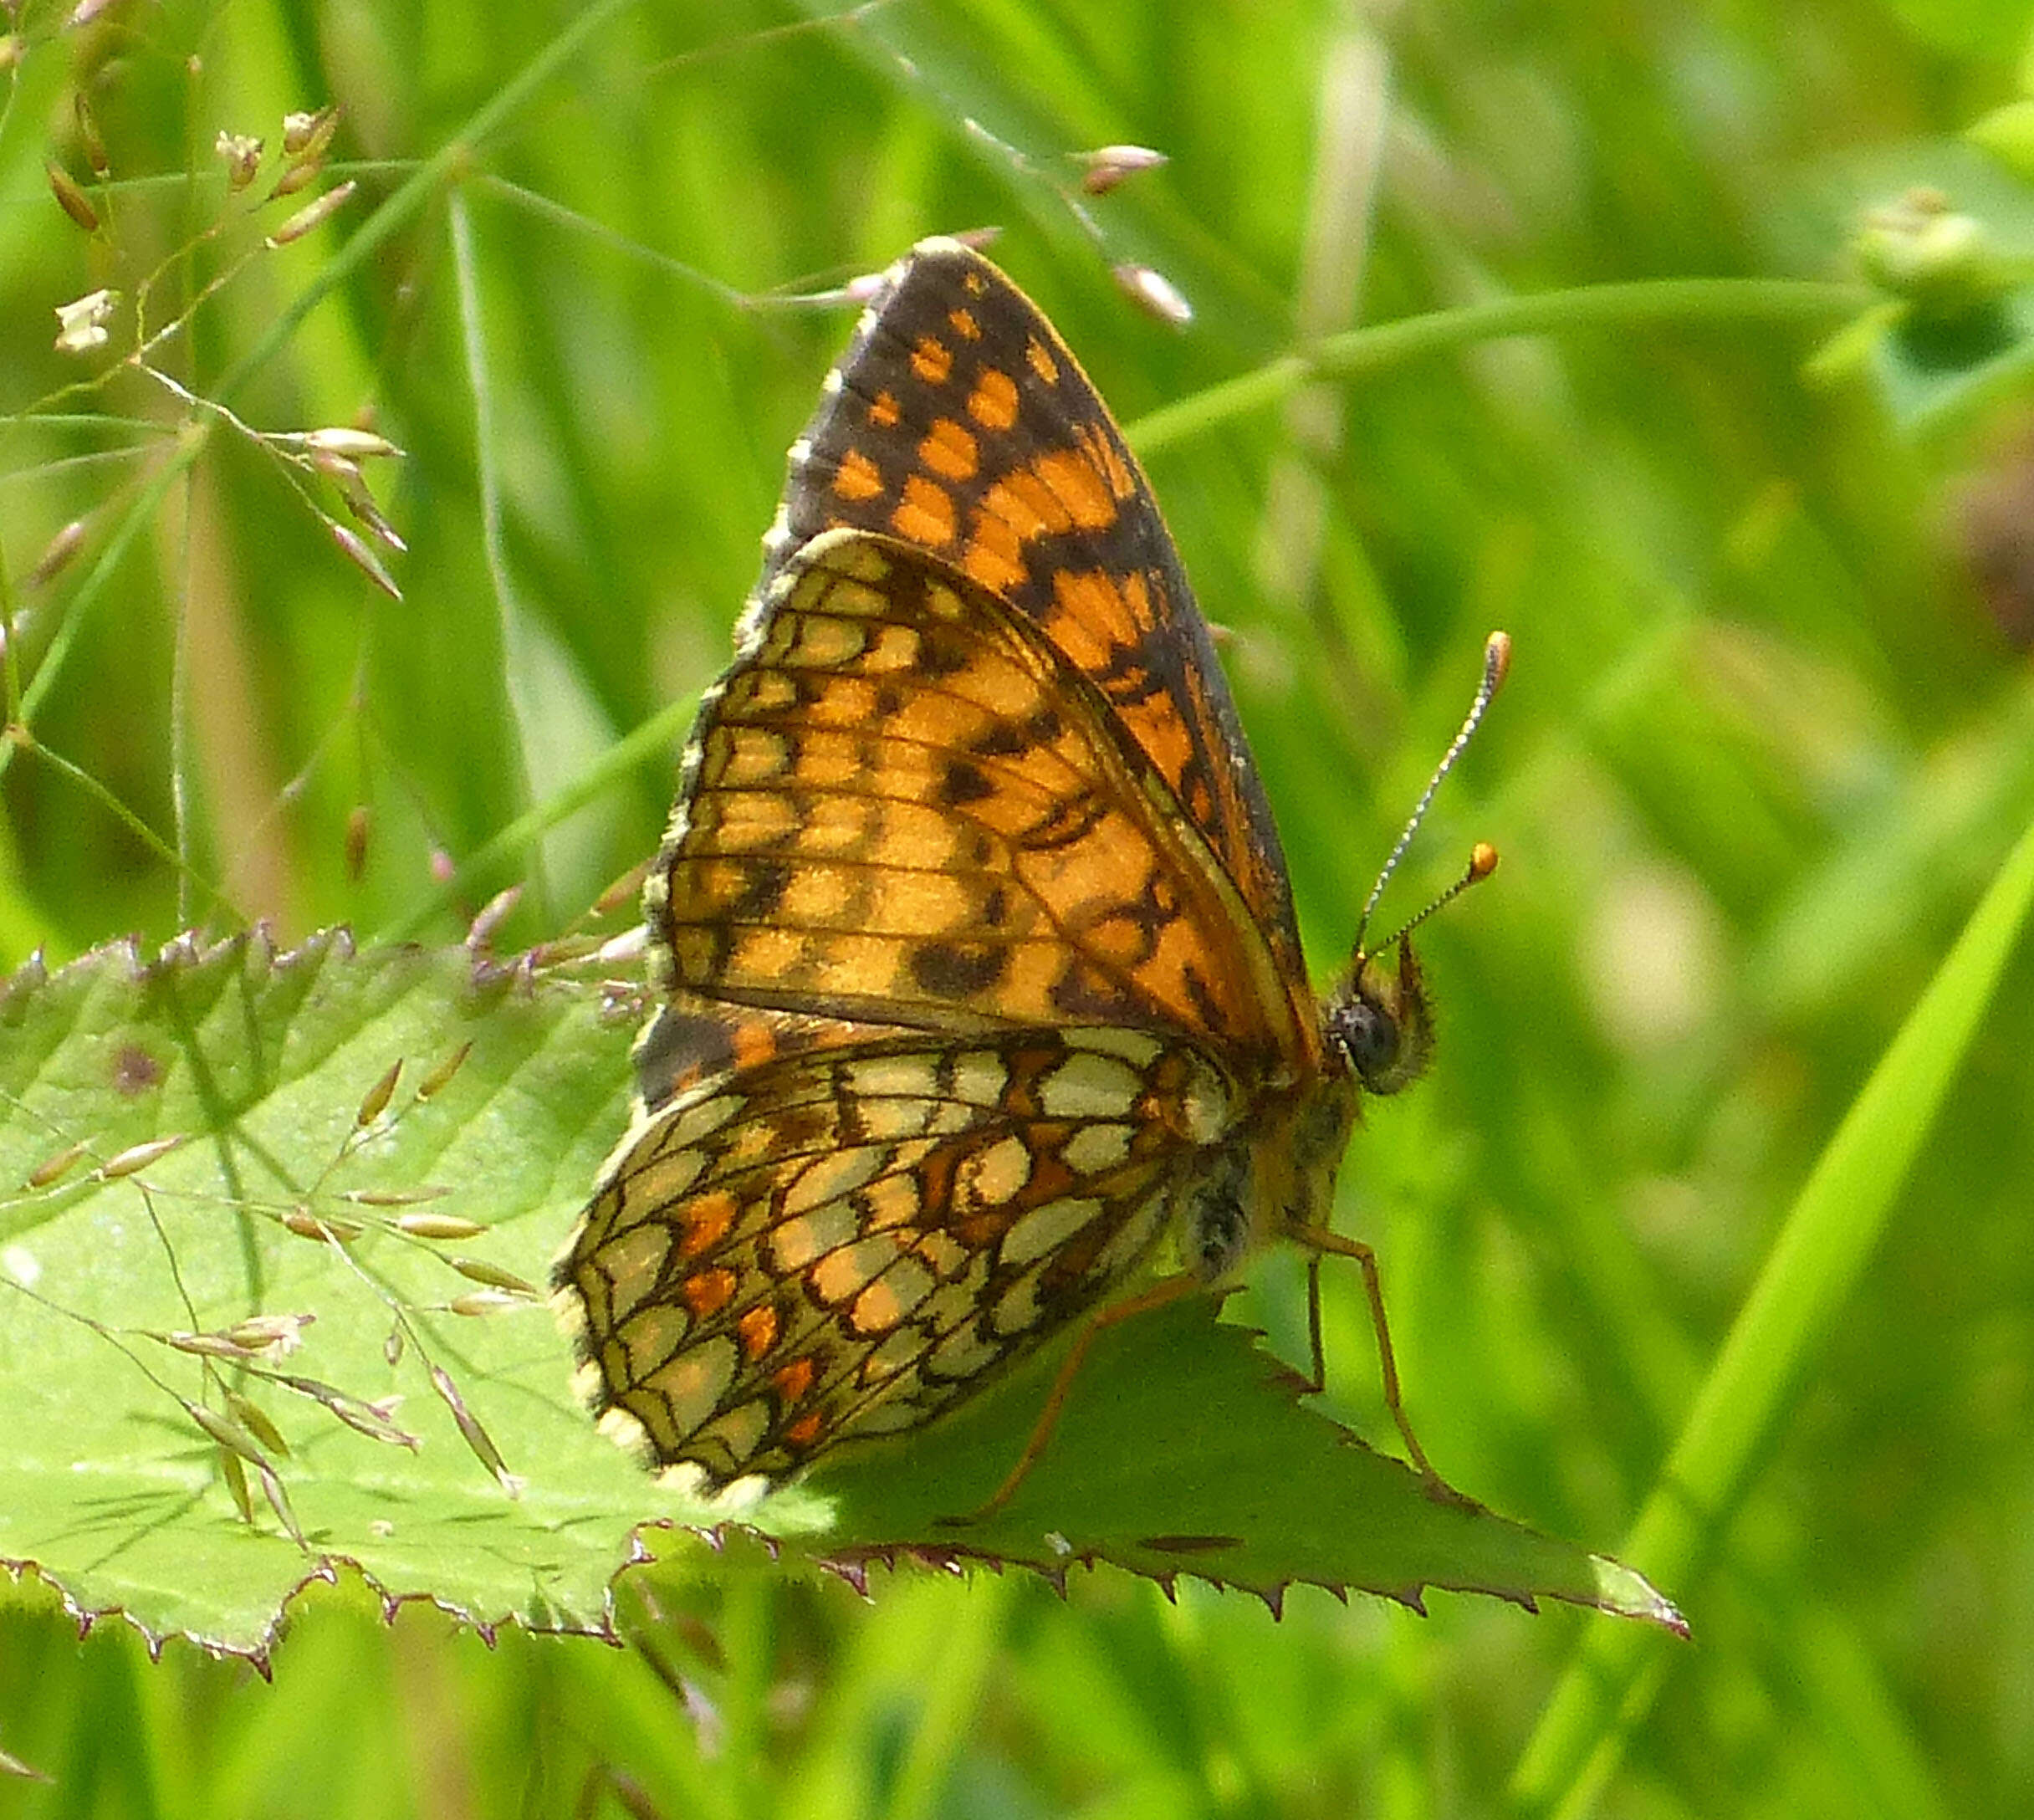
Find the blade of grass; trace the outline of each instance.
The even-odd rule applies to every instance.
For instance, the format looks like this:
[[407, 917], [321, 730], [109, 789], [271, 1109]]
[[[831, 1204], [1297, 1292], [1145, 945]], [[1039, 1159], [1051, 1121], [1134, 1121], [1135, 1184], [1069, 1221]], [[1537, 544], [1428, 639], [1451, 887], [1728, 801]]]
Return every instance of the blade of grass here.
[[[1839, 1309], [1873, 1257], [1914, 1162], [1971, 1043], [2034, 902], [2034, 826], [2013, 850], [1953, 948], [1856, 1100], [1799, 1194], [1621, 1556], [1669, 1591], [1684, 1593], [1720, 1531]], [[1670, 1659], [1653, 1633], [1632, 1626], [1593, 1626], [1554, 1693], [1516, 1770], [1509, 1794], [1515, 1809], [1532, 1814], [1585, 1812], [1619, 1761], [1624, 1737], [1645, 1714]]]

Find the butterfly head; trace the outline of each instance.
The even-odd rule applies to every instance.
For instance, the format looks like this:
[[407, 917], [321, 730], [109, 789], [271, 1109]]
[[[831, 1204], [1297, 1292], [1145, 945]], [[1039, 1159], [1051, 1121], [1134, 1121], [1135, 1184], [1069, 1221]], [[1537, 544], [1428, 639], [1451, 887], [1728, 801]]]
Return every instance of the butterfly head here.
[[1385, 1095], [1396, 1093], [1415, 1080], [1427, 1067], [1433, 1047], [1433, 1021], [1423, 975], [1409, 940], [1403, 935], [1396, 940], [1396, 966], [1388, 965], [1385, 956], [1358, 953], [1349, 979], [1330, 998], [1323, 1015], [1323, 1041], [1331, 1055], [1339, 1056], [1369, 1092]]
[[[1484, 672], [1469, 712], [1428, 783], [1362, 908], [1349, 979], [1331, 998], [1323, 1013], [1323, 1048], [1373, 1094], [1395, 1094], [1417, 1078], [1427, 1066], [1433, 1047], [1433, 1022], [1421, 971], [1409, 940], [1411, 932], [1469, 887], [1491, 875], [1497, 865], [1496, 850], [1480, 841], [1473, 850], [1468, 867], [1456, 882], [1373, 950], [1365, 941], [1371, 919], [1387, 885], [1420, 827], [1437, 790], [1472, 739], [1508, 671], [1511, 646], [1506, 633], [1492, 632], [1485, 644]], [[1395, 950], [1396, 967], [1386, 963]]]

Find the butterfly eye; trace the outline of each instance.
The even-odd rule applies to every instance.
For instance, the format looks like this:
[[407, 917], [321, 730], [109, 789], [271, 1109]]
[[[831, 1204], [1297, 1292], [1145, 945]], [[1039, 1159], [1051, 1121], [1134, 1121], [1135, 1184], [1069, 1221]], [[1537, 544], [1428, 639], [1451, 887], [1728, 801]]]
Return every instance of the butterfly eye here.
[[1400, 941], [1396, 971], [1372, 956], [1359, 956], [1355, 974], [1328, 1005], [1323, 1020], [1323, 1040], [1342, 1052], [1367, 1091], [1383, 1096], [1398, 1092], [1419, 1076], [1430, 1056], [1433, 1036], [1432, 1022], [1421, 973], [1409, 943]]
[[1401, 1034], [1397, 1022], [1382, 1005], [1361, 997], [1354, 997], [1334, 1007], [1328, 1016], [1328, 1036], [1343, 1051], [1358, 1076], [1372, 1091], [1392, 1091], [1380, 1083], [1388, 1080], [1400, 1049]]

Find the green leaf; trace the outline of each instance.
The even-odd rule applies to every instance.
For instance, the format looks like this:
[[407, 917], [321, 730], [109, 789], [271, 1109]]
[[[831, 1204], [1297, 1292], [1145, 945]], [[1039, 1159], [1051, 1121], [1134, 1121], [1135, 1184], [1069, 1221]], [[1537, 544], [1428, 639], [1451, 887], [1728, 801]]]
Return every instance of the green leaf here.
[[[1105, 1560], [1164, 1581], [1183, 1571], [1277, 1599], [1293, 1580], [1416, 1599], [1425, 1585], [1576, 1601], [1674, 1625], [1674, 1612], [1634, 1575], [1459, 1502], [1429, 1497], [1414, 1475], [1296, 1403], [1292, 1379], [1203, 1298], [1103, 1330], [1036, 1467], [989, 1520], [964, 1524], [1024, 1451], [1058, 1362], [1040, 1357], [931, 1431], [856, 1453], [758, 1503], [736, 1492], [711, 1506], [647, 1475], [595, 1429], [573, 1393], [570, 1352], [539, 1291], [624, 1119], [631, 1007], [610, 1013], [595, 980], [572, 965], [503, 967], [463, 950], [353, 949], [334, 934], [279, 956], [257, 938], [175, 944], [149, 965], [128, 948], [101, 949], [49, 979], [28, 969], [0, 997], [0, 1181], [24, 1184], [0, 1205], [0, 1390], [12, 1418], [0, 1474], [0, 1562], [50, 1581], [82, 1616], [120, 1610], [154, 1636], [178, 1631], [217, 1649], [261, 1653], [295, 1588], [352, 1566], [388, 1601], [427, 1598], [474, 1623], [605, 1632], [612, 1577], [640, 1552], [639, 1527], [742, 1521], [773, 1536], [790, 1560], [860, 1567], [886, 1552], [1020, 1562], [1055, 1574], [1071, 1560]], [[716, 1557], [667, 1542], [680, 1567]]]
[[[353, 1562], [390, 1598], [430, 1598], [472, 1618], [597, 1630], [634, 1521], [671, 1506], [590, 1426], [569, 1392], [564, 1348], [544, 1301], [503, 1297], [492, 1312], [465, 1317], [444, 1311], [478, 1287], [449, 1261], [469, 1255], [536, 1281], [621, 1117], [627, 1026], [602, 1021], [597, 994], [560, 979], [479, 966], [463, 951], [355, 953], [330, 935], [281, 957], [246, 938], [202, 952], [186, 943], [145, 967], [128, 948], [101, 949], [46, 980], [18, 975], [0, 1005], [0, 1181], [20, 1185], [78, 1143], [89, 1147], [59, 1178], [0, 1201], [0, 1376], [10, 1420], [0, 1468], [0, 1557], [54, 1582], [81, 1614], [120, 1609], [154, 1635], [178, 1631], [222, 1649], [261, 1650], [293, 1588]], [[225, 1336], [253, 1316], [309, 1317], [297, 1348], [235, 1354]], [[456, 1243], [406, 1237], [397, 1222], [421, 1213], [485, 1229]], [[441, 1382], [519, 1480], [514, 1494], [475, 1454]], [[359, 1124], [363, 1098], [398, 1060], [404, 1068], [386, 1112]], [[166, 1136], [184, 1142], [125, 1174], [102, 1167]], [[239, 1461], [255, 1520], [240, 1519], [220, 1438]], [[228, 1407], [229, 1388], [265, 1417], [287, 1454]], [[299, 1544], [263, 1492], [264, 1461], [304, 1541]], [[470, 1040], [472, 1052], [427, 1099], [417, 1092]], [[359, 1232], [340, 1250], [283, 1223]]]
[[1050, 1441], [1004, 1506], [971, 1521], [1020, 1456], [1059, 1367], [1055, 1356], [1035, 1360], [941, 1424], [938, 1447], [869, 1449], [812, 1476], [810, 1489], [836, 1500], [829, 1555], [849, 1562], [932, 1543], [958, 1555], [1021, 1563], [1059, 1577], [1071, 1562], [1104, 1560], [1166, 1582], [1183, 1572], [1257, 1592], [1275, 1608], [1290, 1582], [1365, 1590], [1417, 1606], [1427, 1586], [1497, 1594], [1528, 1605], [1548, 1597], [1682, 1628], [1678, 1613], [1643, 1581], [1617, 1565], [1504, 1521], [1469, 1500], [1430, 1496], [1413, 1470], [1295, 1399], [1301, 1380], [1257, 1347], [1250, 1331], [1216, 1322], [1217, 1298], [1209, 1295], [1176, 1303], [1102, 1330], [1081, 1366]]

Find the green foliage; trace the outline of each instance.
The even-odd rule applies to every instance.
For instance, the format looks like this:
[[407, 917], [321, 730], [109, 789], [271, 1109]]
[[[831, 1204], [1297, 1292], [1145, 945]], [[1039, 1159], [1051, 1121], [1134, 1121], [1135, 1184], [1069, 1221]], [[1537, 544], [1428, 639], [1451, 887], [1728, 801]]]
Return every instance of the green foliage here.
[[[53, 1593], [28, 1584], [0, 1613], [0, 1751], [54, 1779], [0, 1794], [23, 1812], [1340, 1812], [1531, 1806], [1673, 1814], [2021, 1812], [2034, 1796], [2025, 1537], [2034, 1525], [2034, 1257], [2026, 1243], [2034, 974], [1985, 896], [2034, 815], [2027, 452], [2001, 409], [2025, 394], [2028, 222], [2011, 8], [1411, 9], [1384, 43], [1336, 6], [892, 0], [829, 21], [820, 8], [123, 4], [88, 25], [30, 0], [0, 55], [0, 555], [11, 744], [0, 750], [0, 964], [271, 918], [285, 943], [337, 923], [450, 943], [494, 892], [524, 883], [497, 947], [552, 937], [656, 841], [686, 700], [718, 668], [794, 434], [846, 323], [781, 301], [882, 264], [920, 233], [1004, 222], [997, 255], [1050, 312], [1140, 443], [1229, 660], [1322, 974], [1463, 698], [1490, 626], [1515, 636], [1515, 675], [1393, 895], [1413, 908], [1485, 836], [1505, 864], [1429, 936], [1442, 1045], [1430, 1081], [1371, 1112], [1350, 1155], [1341, 1223], [1378, 1246], [1413, 1420], [1450, 1480], [1534, 1526], [1660, 1569], [1699, 1645], [1648, 1650], [1638, 1626], [1435, 1597], [1431, 1618], [1296, 1591], [1276, 1626], [1255, 1600], [1077, 1573], [1062, 1603], [1031, 1577], [872, 1575], [873, 1608], [736, 1539], [704, 1573], [687, 1550], [619, 1582], [621, 1650], [507, 1630], [496, 1653], [426, 1610], [386, 1625], [355, 1577], [305, 1595], [265, 1687], [178, 1648], [155, 1669], [119, 1625], [78, 1645]], [[626, 1030], [586, 1014], [582, 1111], [524, 1107], [511, 1136], [555, 1163], [558, 1219], [619, 1125]], [[345, 1086], [309, 1097], [293, 1180], [376, 1161], [348, 1138], [362, 1098], [399, 1054], [406, 1097], [464, 1035], [372, 1024]], [[48, 1344], [159, 1416], [160, 1454], [210, 1486], [217, 1448], [97, 1334], [71, 1322]], [[189, 1145], [128, 1178], [4, 1184], [6, 1219], [89, 1221], [215, 1159]], [[1382, 1436], [1361, 1289], [1329, 1280], [1330, 1413]], [[405, 1422], [492, 1522], [505, 1502], [408, 1354]], [[249, 1230], [309, 1270], [320, 1249], [259, 1219], [288, 1198], [251, 1181], [207, 1230], [178, 1201], [179, 1258]], [[1131, 141], [1173, 160], [1091, 201], [1100, 248], [1066, 206], [1074, 151]], [[193, 1403], [197, 1361], [130, 1332], [226, 1325], [256, 1308], [149, 1306], [118, 1336]], [[325, 1403], [262, 1395], [300, 1462], [335, 1442], [407, 1470], [407, 1449], [340, 1432]], [[1230, 1314], [1306, 1356], [1297, 1272], [1270, 1262]], [[312, 182], [273, 202], [286, 112], [344, 108]], [[1715, 1436], [1697, 1546], [1648, 1559], [1696, 1440]], [[292, 436], [365, 420], [406, 452], [347, 474]], [[1183, 334], [1135, 310], [1107, 268], [1144, 262], [1194, 304]], [[509, 1347], [544, 1316], [422, 1316], [426, 1344]], [[519, 1474], [545, 1413], [481, 1391], [482, 1422]], [[380, 1238], [413, 1305], [448, 1299], [431, 1252]], [[256, 1532], [222, 1526], [258, 1574], [287, 1554], [249, 1462]], [[106, 344], [58, 350], [59, 309], [105, 289]], [[383, 1394], [387, 1304], [376, 1315], [340, 1383]], [[221, 131], [267, 139], [257, 180], [231, 193]], [[315, 195], [360, 186], [302, 239], [263, 243]], [[459, 1136], [457, 1112], [405, 1111], [397, 1143]], [[1991, 931], [1992, 978], [1943, 960], [1965, 928]], [[1618, 1655], [1616, 1710], [1559, 1697]], [[504, 1245], [537, 1227], [506, 1201], [474, 1216]], [[85, 1132], [100, 1161], [140, 1138], [100, 1114]], [[346, 509], [365, 485], [407, 554]], [[361, 538], [401, 605], [335, 539]], [[28, 1343], [13, 1291], [1, 1351]]]
[[[1280, 1600], [1293, 1580], [1417, 1599], [1428, 1585], [1567, 1599], [1676, 1624], [1679, 1618], [1636, 1575], [1423, 1490], [1415, 1475], [1296, 1404], [1238, 1329], [1215, 1327], [1208, 1302], [1106, 1335], [1040, 1463], [1004, 1508], [972, 1519], [1024, 1450], [1055, 1367], [1043, 1357], [948, 1424], [755, 1503], [713, 1505], [653, 1480], [597, 1432], [569, 1388], [574, 1362], [540, 1291], [616, 1125], [625, 1025], [570, 966], [504, 968], [472, 953], [386, 948], [359, 957], [331, 937], [279, 955], [243, 937], [202, 951], [179, 943], [146, 967], [126, 948], [100, 950], [45, 980], [30, 967], [1, 1000], [0, 1175], [28, 1185], [0, 1214], [10, 1314], [0, 1346], [0, 1400], [14, 1413], [0, 1473], [0, 1551], [89, 1619], [118, 1612], [144, 1631], [264, 1659], [289, 1601], [308, 1581], [356, 1569], [387, 1602], [427, 1600], [490, 1632], [503, 1623], [607, 1634], [610, 1586], [650, 1524], [707, 1531], [732, 1516], [790, 1552], [842, 1564], [900, 1552], [1021, 1563], [1061, 1577], [1070, 1560], [1108, 1560], [1164, 1581], [1188, 1572]], [[677, 1571], [699, 1572], [713, 1557], [700, 1541], [665, 1546]]]

